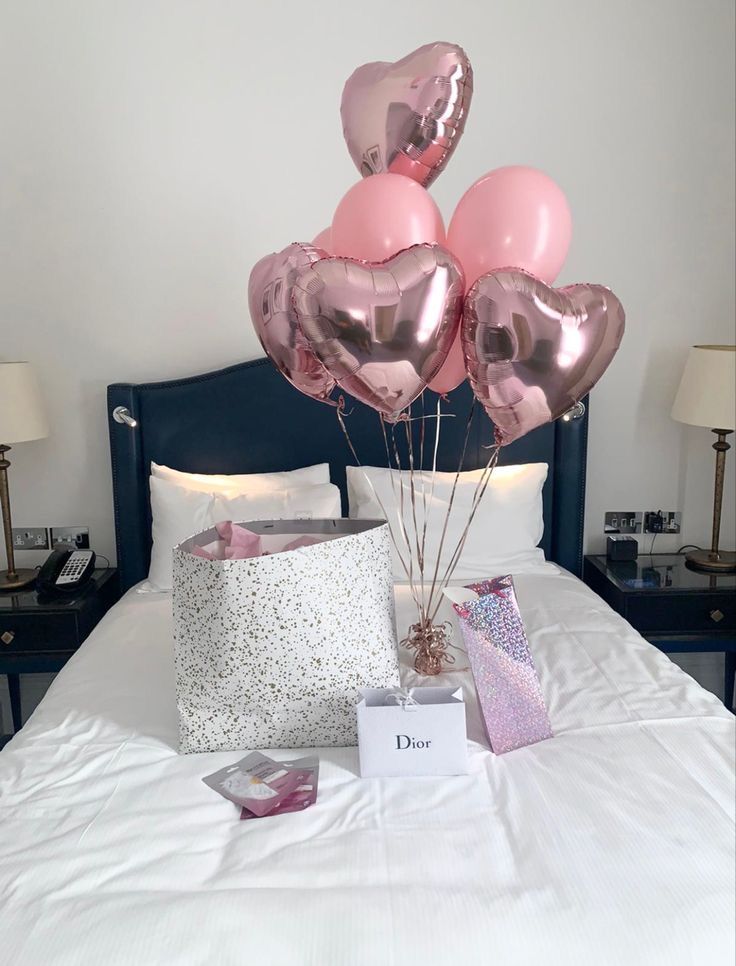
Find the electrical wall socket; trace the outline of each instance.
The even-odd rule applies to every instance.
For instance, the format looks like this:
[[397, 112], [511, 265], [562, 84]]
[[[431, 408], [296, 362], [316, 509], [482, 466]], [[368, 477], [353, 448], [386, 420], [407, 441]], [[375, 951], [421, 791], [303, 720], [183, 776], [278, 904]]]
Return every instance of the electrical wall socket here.
[[642, 513], [635, 511], [609, 511], [604, 514], [604, 533], [609, 534], [636, 534], [641, 533], [642, 523]]
[[53, 548], [59, 544], [70, 545], [76, 547], [76, 549], [89, 549], [89, 527], [78, 526], [76, 527], [55, 527], [51, 528], [51, 544]]
[[15, 528], [12, 529], [12, 544], [14, 550], [36, 549], [41, 550], [49, 548], [49, 536], [47, 528], [43, 527], [37, 527]]
[[679, 534], [681, 529], [681, 520], [682, 514], [678, 511], [658, 511], [645, 511], [644, 516], [644, 532], [651, 534]]

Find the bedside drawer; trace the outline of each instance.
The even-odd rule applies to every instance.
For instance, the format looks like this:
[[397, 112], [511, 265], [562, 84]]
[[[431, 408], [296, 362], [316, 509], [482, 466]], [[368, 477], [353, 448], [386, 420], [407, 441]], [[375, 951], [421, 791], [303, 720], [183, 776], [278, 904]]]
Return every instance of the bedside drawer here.
[[722, 633], [736, 630], [736, 594], [722, 594], [695, 595], [652, 594], [642, 595], [628, 601], [626, 616], [630, 623], [643, 634], [658, 632], [690, 634]]
[[0, 658], [5, 654], [16, 654], [43, 651], [68, 651], [75, 650], [79, 643], [76, 616], [73, 612], [66, 614], [30, 615], [20, 615], [4, 614], [0, 615]]

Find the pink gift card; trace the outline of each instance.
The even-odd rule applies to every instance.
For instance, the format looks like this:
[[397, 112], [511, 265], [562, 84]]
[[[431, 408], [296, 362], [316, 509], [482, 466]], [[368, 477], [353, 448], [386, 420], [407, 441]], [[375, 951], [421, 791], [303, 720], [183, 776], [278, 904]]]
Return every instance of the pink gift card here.
[[458, 614], [482, 712], [492, 750], [499, 754], [540, 741], [553, 736], [541, 689], [516, 599], [512, 576], [507, 576], [468, 585], [479, 597], [452, 605]]
[[[299, 775], [299, 783], [293, 791], [276, 806], [268, 812], [266, 817], [303, 810], [316, 802], [317, 794], [319, 759], [315, 756], [302, 758], [292, 761], [283, 761], [278, 764]], [[259, 817], [247, 808], [243, 807], [240, 817], [243, 821]]]
[[258, 752], [253, 752], [235, 764], [226, 767], [202, 779], [208, 785], [224, 797], [235, 803], [248, 809], [259, 817], [271, 812], [301, 784], [300, 773], [286, 768], [282, 764]]

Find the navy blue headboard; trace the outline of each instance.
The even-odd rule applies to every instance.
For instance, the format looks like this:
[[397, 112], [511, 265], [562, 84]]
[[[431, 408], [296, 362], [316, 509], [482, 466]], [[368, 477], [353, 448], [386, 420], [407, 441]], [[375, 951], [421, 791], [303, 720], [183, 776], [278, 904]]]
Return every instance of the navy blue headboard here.
[[[332, 480], [341, 487], [345, 509], [345, 465], [354, 463], [332, 407], [308, 398], [292, 387], [265, 358], [178, 380], [140, 384], [115, 384], [107, 387], [118, 564], [123, 590], [147, 576], [151, 544], [151, 521], [148, 479], [151, 460], [184, 471], [206, 473], [241, 473], [286, 470], [329, 461]], [[501, 451], [500, 463], [548, 462], [550, 470], [544, 491], [545, 530], [542, 545], [547, 557], [577, 574], [581, 571], [587, 431], [587, 412], [579, 419], [555, 422], [539, 428]], [[457, 412], [457, 419], [442, 419], [438, 469], [456, 470], [472, 398], [467, 382], [451, 394], [449, 403], [443, 403], [443, 412]], [[361, 462], [367, 465], [388, 465], [377, 413], [348, 399], [348, 427]], [[487, 462], [493, 427], [482, 410], [476, 414], [463, 468], [476, 469]], [[115, 407], [125, 407], [138, 422], [134, 429], [111, 418]], [[435, 413], [437, 397], [425, 392], [425, 412]], [[432, 459], [426, 446], [425, 465]]]

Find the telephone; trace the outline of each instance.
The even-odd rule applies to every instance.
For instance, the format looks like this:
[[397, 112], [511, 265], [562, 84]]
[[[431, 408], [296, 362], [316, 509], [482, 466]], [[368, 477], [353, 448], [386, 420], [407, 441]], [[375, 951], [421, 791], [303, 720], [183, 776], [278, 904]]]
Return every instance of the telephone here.
[[76, 550], [69, 548], [58, 548], [52, 552], [41, 567], [37, 578], [38, 588], [40, 592], [51, 595], [57, 593], [63, 594], [76, 592], [91, 580], [95, 565], [95, 553], [90, 550]]

